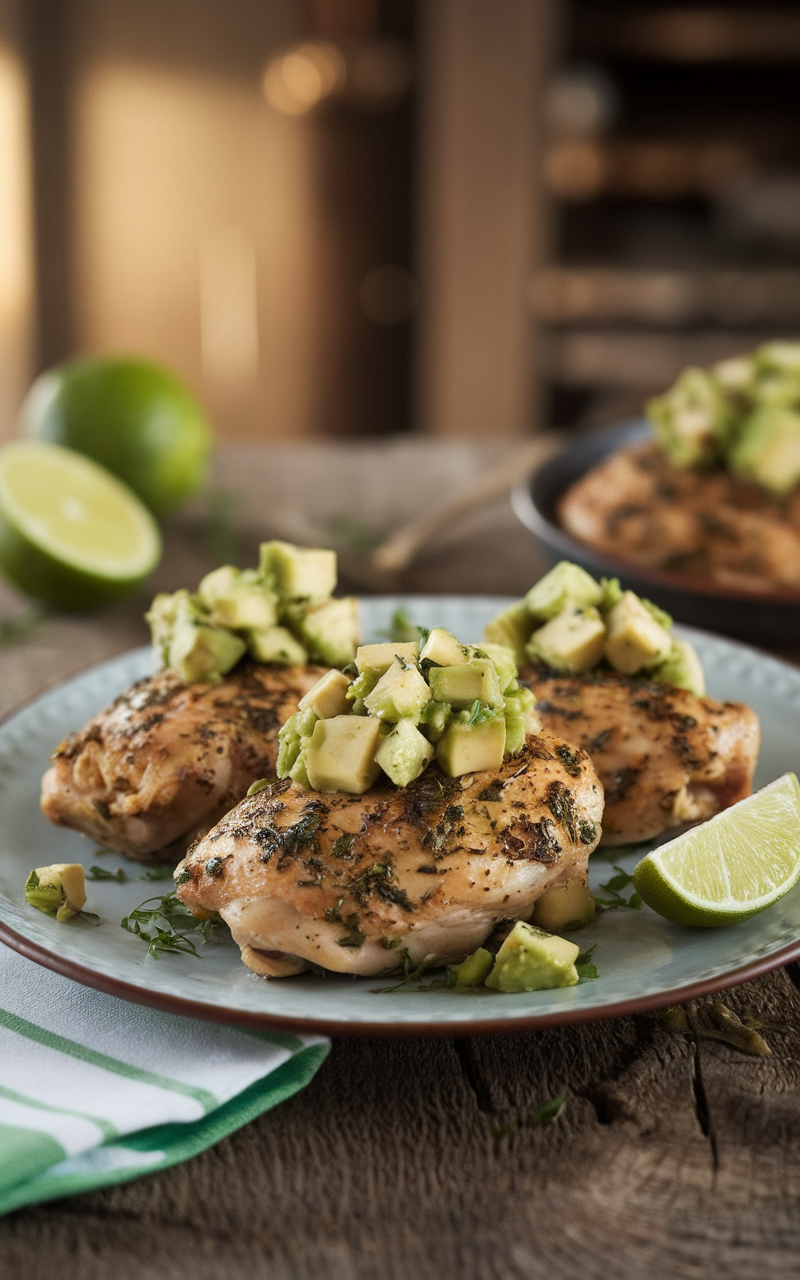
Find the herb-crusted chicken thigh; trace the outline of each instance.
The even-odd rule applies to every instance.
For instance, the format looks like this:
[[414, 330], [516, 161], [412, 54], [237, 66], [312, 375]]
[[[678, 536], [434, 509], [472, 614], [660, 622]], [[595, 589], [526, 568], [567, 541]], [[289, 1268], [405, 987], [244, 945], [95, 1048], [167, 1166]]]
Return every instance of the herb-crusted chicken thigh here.
[[308, 791], [285, 779], [245, 799], [193, 845], [175, 873], [178, 897], [197, 913], [218, 912], [228, 924], [249, 968], [268, 976], [284, 976], [312, 966], [366, 976], [394, 971], [406, 955], [413, 961], [456, 962], [480, 945], [500, 919], [528, 919], [538, 898], [550, 887], [577, 877], [586, 884], [588, 856], [599, 841], [603, 804], [602, 788], [587, 754], [550, 735], [528, 736], [525, 746], [496, 769], [449, 778], [434, 764], [404, 789], [382, 781], [362, 795]]
[[520, 671], [520, 681], [528, 684], [537, 697], [536, 711], [545, 730], [563, 736], [589, 753], [605, 790], [602, 844], [619, 845], [653, 838], [668, 830], [707, 819], [750, 794], [760, 741], [758, 716], [748, 707], [737, 702], [719, 702], [667, 684], [597, 669], [581, 675], [559, 675], [545, 667], [528, 667]]
[[187, 683], [170, 668], [141, 680], [59, 745], [43, 778], [41, 804], [45, 816], [54, 823], [79, 830], [105, 847], [143, 861], [176, 859], [200, 832], [208, 829], [245, 794], [252, 781], [275, 772], [278, 732], [282, 722], [297, 710], [299, 700], [326, 671], [318, 666], [280, 666], [243, 662], [219, 684]]

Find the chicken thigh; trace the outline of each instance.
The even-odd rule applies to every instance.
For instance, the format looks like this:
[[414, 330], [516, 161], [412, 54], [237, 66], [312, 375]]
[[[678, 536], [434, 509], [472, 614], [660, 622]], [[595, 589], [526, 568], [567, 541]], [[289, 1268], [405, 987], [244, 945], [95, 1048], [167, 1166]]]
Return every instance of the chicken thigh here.
[[282, 723], [297, 710], [299, 700], [327, 669], [315, 666], [289, 667], [243, 662], [219, 684], [188, 683], [170, 669], [141, 680], [94, 717], [82, 730], [69, 734], [54, 753], [42, 783], [41, 807], [50, 822], [79, 830], [103, 846], [142, 861], [177, 859], [196, 836], [210, 827], [245, 794], [252, 781], [275, 773], [278, 731]]
[[284, 779], [244, 800], [191, 848], [175, 873], [178, 897], [196, 913], [219, 912], [229, 926], [248, 967], [267, 976], [284, 976], [314, 966], [345, 973], [371, 975], [395, 971], [406, 955], [412, 962], [451, 963], [479, 947], [500, 919], [528, 919], [536, 900], [552, 885], [574, 878], [587, 879], [587, 859], [599, 839], [604, 795], [587, 754], [547, 734], [529, 737], [522, 750], [506, 759], [500, 768], [449, 779], [434, 764], [404, 789], [384, 780], [363, 795], [310, 792]]
[[760, 725], [753, 710], [737, 702], [719, 702], [670, 685], [606, 671], [593, 671], [581, 676], [561, 676], [544, 667], [528, 667], [519, 676], [537, 696], [536, 712], [545, 731], [563, 736], [589, 753], [605, 790], [602, 844], [617, 845], [651, 839], [670, 829], [705, 820], [750, 794], [760, 742]]

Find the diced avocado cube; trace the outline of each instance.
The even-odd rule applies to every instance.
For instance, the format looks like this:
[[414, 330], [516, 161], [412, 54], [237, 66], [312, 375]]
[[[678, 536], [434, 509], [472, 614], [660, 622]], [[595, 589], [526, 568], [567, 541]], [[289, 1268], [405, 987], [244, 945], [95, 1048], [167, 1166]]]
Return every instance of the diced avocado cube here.
[[526, 660], [525, 646], [530, 636], [533, 624], [524, 598], [511, 605], [486, 624], [483, 635], [485, 642], [510, 647], [518, 664], [523, 664]]
[[374, 689], [381, 677], [381, 673], [371, 669], [367, 669], [354, 679], [350, 686], [347, 696], [352, 703], [352, 711], [357, 714], [367, 714], [365, 699]]
[[204, 608], [211, 610], [219, 597], [228, 593], [233, 586], [239, 576], [240, 572], [234, 565], [223, 565], [205, 575], [198, 586], [197, 595]]
[[273, 593], [262, 583], [247, 580], [248, 575], [242, 572], [225, 592], [218, 593], [211, 606], [211, 624], [235, 630], [263, 630], [277, 624], [277, 600]]
[[371, 717], [351, 715], [343, 715], [318, 721], [310, 742], [305, 752], [305, 766], [310, 785], [313, 789], [326, 792], [343, 791], [360, 795], [375, 781], [381, 769], [374, 758], [384, 733], [381, 722]]
[[299, 637], [307, 647], [312, 657], [333, 667], [344, 667], [353, 661], [360, 637], [358, 602], [354, 596], [327, 600], [323, 603], [311, 606], [298, 623]]
[[262, 663], [277, 663], [285, 665], [304, 665], [308, 660], [308, 654], [306, 649], [286, 627], [275, 625], [262, 630], [254, 630], [247, 635], [247, 646], [250, 653], [255, 660]]
[[773, 371], [793, 375], [800, 375], [800, 343], [787, 341], [774, 341], [760, 345], [754, 353], [754, 362], [759, 370]]
[[295, 783], [307, 789], [313, 789], [308, 775], [307, 766], [307, 759], [308, 745], [303, 745], [288, 775]]
[[197, 622], [189, 617], [178, 619], [169, 645], [168, 666], [180, 673], [187, 682], [203, 682], [217, 683], [236, 664], [246, 651], [247, 646], [244, 640], [230, 631]]
[[532, 587], [525, 596], [525, 603], [532, 620], [542, 622], [556, 617], [569, 607], [577, 610], [599, 605], [602, 594], [601, 586], [580, 566], [566, 561], [561, 561]]
[[433, 628], [420, 651], [420, 662], [427, 660], [441, 666], [455, 666], [469, 661], [474, 655], [474, 649], [470, 646], [463, 644], [450, 632], [443, 628]]
[[355, 657], [355, 664], [360, 674], [369, 669], [381, 674], [389, 668], [397, 657], [401, 658], [405, 663], [416, 664], [418, 660], [419, 645], [418, 641], [398, 643], [379, 643], [360, 645], [357, 649]]
[[681, 469], [713, 465], [721, 458], [728, 444], [738, 417], [734, 398], [730, 397], [711, 373], [698, 368], [687, 368], [680, 376], [672, 388], [663, 395], [648, 402], [646, 410], [658, 443], [673, 465]]
[[520, 750], [525, 743], [527, 733], [533, 731], [530, 727], [531, 714], [535, 706], [536, 697], [526, 685], [505, 693], [504, 715], [506, 724], [505, 754], [513, 754]]
[[732, 357], [714, 364], [710, 370], [716, 380], [726, 391], [738, 393], [749, 393], [753, 389], [757, 374], [757, 365], [753, 356], [749, 355]]
[[589, 670], [596, 665], [602, 656], [606, 629], [598, 610], [592, 607], [585, 609], [569, 607], [533, 633], [527, 647], [528, 658], [533, 662], [542, 662], [557, 671], [576, 674]]
[[771, 407], [758, 410], [749, 417], [742, 426], [737, 440], [729, 454], [729, 464], [734, 473], [745, 479], [753, 480], [777, 496], [787, 495], [800, 481], [800, 413], [788, 408]]
[[173, 593], [160, 593], [155, 596], [144, 618], [150, 627], [153, 645], [163, 666], [169, 666], [169, 649], [179, 618], [183, 621], [202, 620], [202, 614], [188, 590], [182, 589]]
[[394, 722], [407, 717], [418, 723], [423, 708], [431, 699], [431, 690], [417, 667], [395, 660], [379, 680], [372, 691], [363, 701], [369, 714], [380, 719]]
[[423, 707], [420, 718], [420, 723], [424, 728], [425, 733], [430, 741], [436, 743], [444, 733], [451, 716], [451, 708], [449, 704], [432, 700]]
[[668, 630], [661, 626], [633, 592], [627, 590], [620, 601], [609, 613], [606, 620], [607, 634], [603, 651], [606, 658], [613, 668], [625, 676], [655, 667], [667, 657], [672, 647], [672, 638]]
[[277, 776], [281, 778], [289, 776], [300, 752], [301, 746], [301, 738], [297, 725], [297, 713], [294, 714], [282, 726], [278, 735], [278, 752], [276, 768]]
[[468, 773], [500, 768], [503, 760], [506, 734], [505, 721], [502, 715], [498, 714], [474, 725], [452, 720], [436, 747], [436, 759], [445, 774], [452, 778]]
[[588, 923], [594, 918], [596, 909], [594, 899], [587, 885], [578, 879], [571, 879], [550, 887], [537, 900], [534, 907], [531, 923], [540, 928], [552, 933], [579, 928]]
[[518, 673], [518, 668], [514, 653], [508, 646], [488, 642], [481, 645], [481, 650], [493, 663], [497, 671], [501, 691], [504, 693], [515, 684]]
[[697, 652], [689, 642], [673, 637], [671, 650], [666, 659], [652, 670], [651, 677], [657, 681], [683, 688], [701, 697], [706, 694], [706, 684], [703, 668]]
[[300, 699], [299, 710], [312, 709], [319, 718], [323, 719], [346, 713], [350, 710], [348, 699], [348, 695], [351, 684], [350, 678], [339, 671], [330, 670]]
[[658, 624], [668, 631], [672, 628], [673, 622], [672, 616], [653, 602], [643, 597], [639, 597], [641, 604], [655, 620]]
[[574, 943], [519, 920], [498, 950], [493, 968], [485, 981], [486, 986], [506, 993], [532, 991], [576, 985], [579, 979], [575, 964], [580, 948]]
[[31, 871], [24, 886], [24, 895], [28, 904], [47, 914], [54, 915], [59, 922], [63, 922], [78, 914], [84, 907], [86, 900], [84, 867], [80, 864], [52, 864]]
[[482, 947], [472, 953], [458, 966], [454, 970], [457, 986], [476, 987], [482, 985], [494, 966], [494, 957], [490, 951]]
[[434, 747], [415, 726], [410, 720], [404, 719], [399, 721], [391, 731], [381, 742], [375, 754], [375, 760], [395, 785], [403, 787], [407, 785], [421, 774], [434, 755]]
[[432, 667], [428, 675], [433, 696], [437, 701], [446, 702], [456, 709], [471, 707], [476, 700], [489, 707], [502, 707], [503, 699], [496, 667], [490, 659], [475, 658], [458, 666]]
[[312, 707], [307, 707], [299, 710], [296, 714], [295, 727], [301, 738], [301, 739], [310, 738], [312, 735], [316, 724], [320, 718]]
[[289, 600], [323, 601], [332, 595], [336, 585], [337, 569], [335, 552], [327, 549], [313, 549], [301, 548], [285, 542], [275, 540], [261, 544], [259, 574], [266, 583], [282, 597]]

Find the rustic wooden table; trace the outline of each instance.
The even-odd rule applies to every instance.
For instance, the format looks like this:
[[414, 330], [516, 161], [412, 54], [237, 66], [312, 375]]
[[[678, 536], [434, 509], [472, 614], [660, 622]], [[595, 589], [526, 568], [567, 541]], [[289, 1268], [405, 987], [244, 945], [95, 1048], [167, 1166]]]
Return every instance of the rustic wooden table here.
[[[61, 1275], [90, 1280], [318, 1280], [428, 1280], [490, 1280], [715, 1277], [780, 1280], [800, 1273], [800, 971], [793, 966], [724, 994], [729, 1008], [761, 1019], [770, 1056], [750, 1056], [714, 1039], [698, 1038], [676, 1019], [642, 1016], [571, 1028], [468, 1040], [340, 1040], [307, 1090], [189, 1163], [112, 1190], [23, 1210], [0, 1221], [0, 1277], [45, 1280]], [[381, 530], [461, 486], [499, 455], [502, 449], [408, 443], [274, 450], [227, 449], [216, 462], [217, 497], [172, 523], [157, 586], [169, 589], [196, 580], [237, 537], [243, 564], [253, 560], [257, 543], [300, 511], [317, 528], [335, 523], [357, 541], [366, 527]], [[398, 585], [399, 590], [520, 594], [543, 566], [503, 500], [447, 531]], [[94, 618], [50, 617], [0, 655], [0, 710], [6, 710], [56, 679], [145, 640], [141, 598]], [[556, 1120], [545, 1126], [536, 1115], [542, 1105], [563, 1094], [567, 1100]], [[0, 613], [8, 617], [25, 606], [8, 590], [0, 598]]]

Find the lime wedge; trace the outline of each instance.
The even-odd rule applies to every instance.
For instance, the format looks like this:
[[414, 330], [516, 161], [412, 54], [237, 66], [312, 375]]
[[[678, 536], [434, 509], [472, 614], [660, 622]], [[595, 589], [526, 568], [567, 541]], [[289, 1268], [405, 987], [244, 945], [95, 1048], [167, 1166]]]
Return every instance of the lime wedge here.
[[28, 594], [58, 608], [81, 609], [103, 604], [128, 592], [152, 571], [161, 556], [161, 540], [155, 520], [133, 492], [105, 469], [82, 455], [58, 446], [32, 441], [17, 441], [0, 448], [0, 567], [8, 578]]
[[639, 862], [633, 872], [633, 885], [646, 903], [666, 919], [682, 925], [711, 927], [742, 921], [772, 905], [797, 883], [800, 873], [800, 785], [795, 774], [789, 773], [704, 823], [654, 850]]

